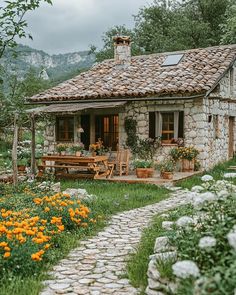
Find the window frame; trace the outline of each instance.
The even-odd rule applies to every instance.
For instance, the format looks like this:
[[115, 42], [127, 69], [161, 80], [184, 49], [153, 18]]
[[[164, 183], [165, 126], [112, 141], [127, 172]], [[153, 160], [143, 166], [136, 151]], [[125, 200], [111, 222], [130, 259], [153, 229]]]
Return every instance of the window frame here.
[[[176, 145], [176, 142], [171, 143], [173, 142], [171, 141], [176, 140], [180, 138], [184, 138], [184, 111], [182, 110], [168, 110], [164, 111], [157, 111], [149, 112], [149, 136], [150, 138], [154, 138], [161, 137], [161, 143], [164, 145]], [[167, 130], [167, 133], [172, 133], [173, 135], [174, 136], [170, 139], [162, 139], [163, 129], [163, 114], [172, 114], [174, 115], [173, 120], [173, 131], [171, 130]], [[178, 135], [177, 138], [175, 138], [175, 133], [179, 134]], [[176, 122], [178, 124], [176, 128], [175, 126]], [[150, 121], [150, 119], [153, 123], [152, 125]]]
[[[57, 116], [56, 119], [56, 141], [59, 142], [74, 142], [75, 132], [75, 117], [73, 116], [66, 115], [64, 116]], [[60, 134], [61, 133], [59, 130], [60, 126], [59, 125], [60, 120], [62, 120], [64, 121], [63, 128], [65, 131], [63, 131], [63, 133], [68, 136], [61, 137]], [[70, 130], [69, 131], [70, 125], [69, 120], [73, 119], [73, 128]], [[71, 132], [71, 136], [70, 134]]]

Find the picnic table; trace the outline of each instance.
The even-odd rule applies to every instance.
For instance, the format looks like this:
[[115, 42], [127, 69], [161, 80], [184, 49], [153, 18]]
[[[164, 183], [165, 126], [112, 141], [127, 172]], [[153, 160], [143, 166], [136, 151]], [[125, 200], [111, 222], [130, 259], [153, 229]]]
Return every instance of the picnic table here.
[[[79, 156], [65, 155], [45, 155], [41, 157], [42, 165], [38, 165], [38, 169], [39, 171], [38, 176], [42, 176], [47, 168], [52, 168], [54, 171], [56, 176], [72, 176], [80, 178], [90, 178], [97, 179], [103, 177], [110, 178], [112, 175], [114, 167], [114, 164], [108, 164], [108, 157], [104, 155], [94, 156], [83, 156], [77, 157]], [[73, 173], [69, 172], [73, 171]]]

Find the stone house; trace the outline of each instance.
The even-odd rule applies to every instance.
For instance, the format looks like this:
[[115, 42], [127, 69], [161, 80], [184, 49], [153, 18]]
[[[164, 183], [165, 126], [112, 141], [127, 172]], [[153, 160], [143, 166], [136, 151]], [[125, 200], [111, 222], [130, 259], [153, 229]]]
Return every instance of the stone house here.
[[185, 146], [194, 146], [200, 151], [199, 158], [203, 169], [209, 168], [218, 162], [226, 160], [233, 156], [235, 150], [236, 134], [235, 122], [236, 112], [236, 45], [217, 46], [208, 48], [194, 49], [176, 52], [162, 53], [132, 57], [130, 48], [131, 42], [129, 37], [115, 37], [115, 52], [114, 59], [104, 61], [95, 65], [89, 70], [44, 92], [29, 98], [28, 103], [39, 105], [33, 112], [37, 114], [47, 114], [50, 119], [45, 131], [45, 152], [53, 152], [56, 142], [75, 142], [80, 140], [87, 146], [101, 137], [106, 146], [115, 150], [117, 145], [124, 146], [126, 139], [126, 133], [124, 127], [125, 117], [131, 117], [137, 121], [137, 132], [140, 138], [153, 138], [161, 135], [163, 145], [157, 151], [156, 157], [160, 159], [164, 157], [172, 147], [176, 145], [176, 139], [183, 138]]

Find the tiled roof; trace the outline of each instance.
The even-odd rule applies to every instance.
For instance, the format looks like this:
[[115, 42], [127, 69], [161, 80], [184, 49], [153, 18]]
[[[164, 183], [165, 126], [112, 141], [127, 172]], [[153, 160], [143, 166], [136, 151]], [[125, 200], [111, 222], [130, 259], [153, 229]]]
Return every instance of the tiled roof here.
[[219, 80], [236, 57], [236, 45], [228, 45], [226, 46], [219, 46], [201, 49], [195, 49], [178, 52], [184, 54], [182, 60], [176, 66], [161, 66], [166, 57], [171, 54], [176, 54], [177, 52], [146, 55], [147, 56], [138, 56], [132, 57], [130, 66], [126, 68], [122, 68], [117, 66], [114, 60], [107, 60], [94, 66], [89, 70], [48, 90], [30, 98], [29, 101], [39, 102], [48, 101], [79, 100], [119, 98], [176, 95], [188, 95], [205, 93], [211, 89]]

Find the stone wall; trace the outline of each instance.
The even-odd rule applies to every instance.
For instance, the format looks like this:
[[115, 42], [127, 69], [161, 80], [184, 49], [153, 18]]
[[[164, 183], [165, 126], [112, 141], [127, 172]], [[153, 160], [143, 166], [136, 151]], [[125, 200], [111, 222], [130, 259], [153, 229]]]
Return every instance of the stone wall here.
[[[126, 116], [134, 118], [137, 122], [137, 132], [140, 138], [144, 139], [149, 137], [149, 112], [158, 111], [184, 111], [184, 138], [185, 146], [195, 146], [200, 152], [198, 159], [200, 162], [202, 169], [206, 169], [221, 161], [224, 161], [228, 159], [229, 128], [229, 116], [236, 116], [236, 108], [235, 104], [211, 98], [196, 98], [198, 99], [186, 100], [181, 99], [165, 101], [164, 100], [144, 102], [133, 102], [127, 105], [126, 110]], [[157, 150], [155, 160], [162, 161], [168, 154], [173, 145], [164, 145]], [[120, 144], [125, 145], [126, 136], [123, 134], [120, 139]]]
[[56, 120], [55, 116], [53, 116], [49, 119], [51, 120], [47, 119], [45, 126], [46, 125], [44, 132], [44, 154], [50, 154], [54, 153], [55, 149], [56, 142], [55, 133], [55, 128]]

